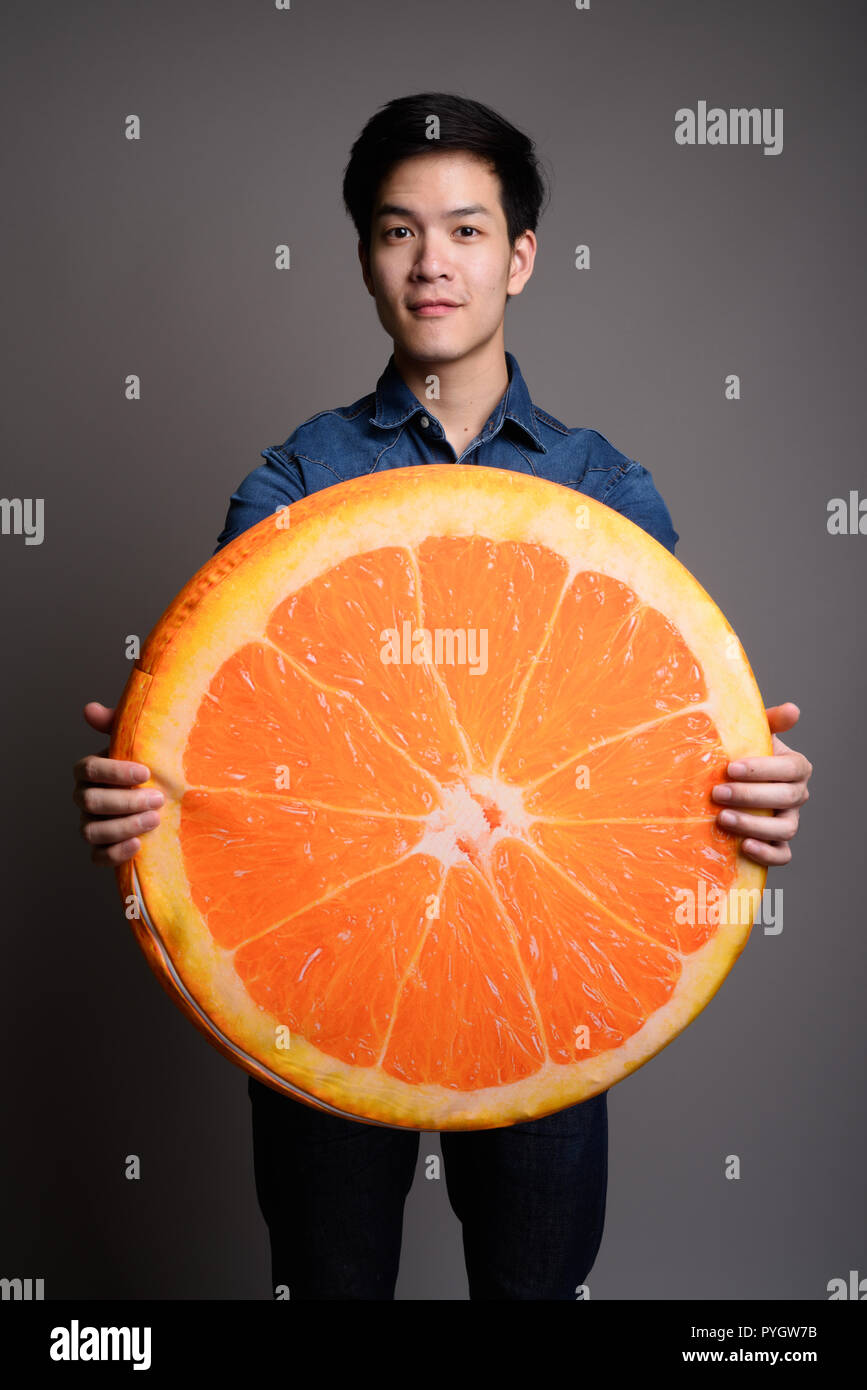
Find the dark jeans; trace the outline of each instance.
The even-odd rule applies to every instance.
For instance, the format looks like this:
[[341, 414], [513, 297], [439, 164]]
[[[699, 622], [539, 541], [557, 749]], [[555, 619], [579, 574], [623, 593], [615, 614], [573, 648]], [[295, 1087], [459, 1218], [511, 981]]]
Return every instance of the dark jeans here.
[[[405, 1199], [414, 1180], [421, 1132], [373, 1126], [316, 1110], [247, 1077], [253, 1117], [255, 1181], [259, 1204], [270, 1231], [273, 1285], [287, 1285], [291, 1300], [393, 1300], [398, 1273]], [[577, 1286], [585, 1282], [601, 1244], [607, 1191], [607, 1092], [545, 1118], [498, 1129], [439, 1132], [448, 1196], [462, 1227], [470, 1299], [575, 1300]]]

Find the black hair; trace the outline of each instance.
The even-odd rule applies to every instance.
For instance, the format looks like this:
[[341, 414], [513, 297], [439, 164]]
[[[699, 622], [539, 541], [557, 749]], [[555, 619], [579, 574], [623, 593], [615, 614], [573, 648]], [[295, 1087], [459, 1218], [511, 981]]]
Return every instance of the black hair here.
[[[391, 100], [370, 118], [352, 147], [343, 178], [343, 202], [369, 255], [374, 204], [379, 186], [395, 163], [415, 155], [445, 150], [466, 151], [485, 160], [498, 176], [510, 247], [526, 229], [535, 232], [541, 212], [550, 194], [533, 141], [493, 109], [469, 98], [441, 92], [415, 94]], [[429, 138], [432, 116], [438, 118], [437, 138]]]

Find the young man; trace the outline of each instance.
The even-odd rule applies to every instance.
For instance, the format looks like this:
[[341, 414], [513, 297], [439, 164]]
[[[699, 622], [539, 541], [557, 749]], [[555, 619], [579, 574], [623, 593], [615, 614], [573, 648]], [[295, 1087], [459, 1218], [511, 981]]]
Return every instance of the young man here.
[[[264, 450], [265, 464], [248, 475], [234, 493], [216, 550], [281, 506], [355, 475], [423, 463], [509, 468], [537, 475], [593, 496], [637, 523], [673, 552], [678, 536], [649, 472], [591, 429], [568, 427], [534, 404], [515, 358], [504, 349], [504, 316], [508, 298], [522, 292], [532, 273], [544, 187], [531, 141], [489, 108], [462, 98], [434, 92], [394, 100], [374, 115], [353, 147], [344, 180], [344, 200], [356, 226], [363, 279], [394, 349], [374, 391], [350, 405], [316, 413], [279, 446]], [[419, 1133], [363, 1124], [314, 1110], [250, 1078], [257, 1194], [271, 1235], [273, 1285], [288, 1286], [291, 1299], [392, 1299], [397, 1277], [405, 1199], [415, 1175]], [[607, 1097], [604, 1093], [547, 1118], [496, 1130], [441, 1133], [448, 1196], [461, 1223], [471, 1299], [572, 1300], [593, 1265], [603, 1233], [607, 1176]], [[727, 770], [738, 777], [719, 822], [743, 839], [742, 852], [767, 865], [787, 863], [812, 766], [775, 738], [773, 754]], [[75, 796], [94, 861], [116, 865], [136, 853], [139, 834], [159, 822], [156, 809], [141, 814], [147, 794], [126, 789], [149, 777], [148, 769], [98, 756], [77, 763]], [[768, 710], [771, 731], [784, 731], [798, 720], [795, 705]], [[84, 714], [97, 729], [109, 730], [114, 710], [90, 704]], [[759, 806], [778, 811], [774, 819], [748, 814]]]

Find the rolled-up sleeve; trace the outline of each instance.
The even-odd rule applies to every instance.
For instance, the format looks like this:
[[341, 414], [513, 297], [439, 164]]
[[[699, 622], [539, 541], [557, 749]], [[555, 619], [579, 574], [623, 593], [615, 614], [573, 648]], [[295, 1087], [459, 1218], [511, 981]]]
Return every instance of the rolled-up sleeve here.
[[673, 554], [680, 535], [675, 531], [667, 506], [655, 486], [650, 471], [638, 462], [633, 461], [602, 499], [606, 504], [644, 529]]
[[266, 462], [247, 475], [231, 497], [224, 527], [217, 541], [214, 554], [247, 529], [277, 511], [280, 506], [289, 505], [305, 495], [304, 481], [297, 460], [275, 448], [262, 452]]

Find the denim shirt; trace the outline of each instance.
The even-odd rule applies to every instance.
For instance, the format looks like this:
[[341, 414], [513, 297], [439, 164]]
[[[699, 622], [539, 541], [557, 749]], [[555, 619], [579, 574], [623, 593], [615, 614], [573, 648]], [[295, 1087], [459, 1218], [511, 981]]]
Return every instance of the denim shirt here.
[[399, 375], [392, 354], [374, 390], [350, 405], [321, 411], [296, 428], [283, 444], [261, 451], [265, 462], [247, 475], [232, 495], [226, 519], [214, 552], [285, 504], [351, 478], [377, 471], [427, 463], [445, 463], [503, 468], [531, 474], [569, 487], [608, 505], [641, 527], [673, 553], [679, 536], [648, 469], [616, 450], [602, 434], [585, 427], [568, 427], [533, 403], [515, 357], [505, 351], [510, 383], [480, 432], [457, 457], [430, 405], [421, 403]]

